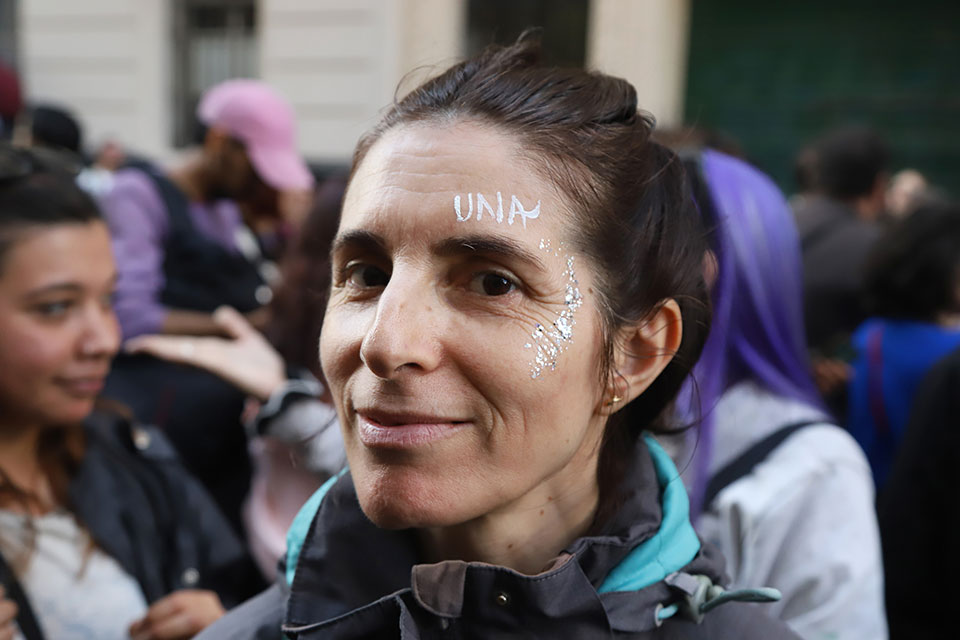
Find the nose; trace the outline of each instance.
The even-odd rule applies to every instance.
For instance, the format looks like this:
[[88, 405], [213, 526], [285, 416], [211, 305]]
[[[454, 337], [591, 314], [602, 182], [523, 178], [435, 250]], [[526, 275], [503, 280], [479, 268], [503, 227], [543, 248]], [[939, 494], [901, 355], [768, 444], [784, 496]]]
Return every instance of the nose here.
[[393, 379], [405, 372], [428, 372], [439, 366], [442, 356], [442, 346], [438, 335], [440, 318], [439, 302], [428, 283], [414, 275], [407, 275], [395, 269], [378, 302], [375, 319], [368, 328], [361, 343], [360, 352], [361, 361], [377, 376], [384, 379]]
[[101, 357], [112, 358], [119, 349], [120, 339], [120, 332], [118, 323], [112, 308], [93, 303], [85, 312], [82, 319], [83, 325], [80, 336], [79, 347], [82, 356], [89, 358], [96, 358]]

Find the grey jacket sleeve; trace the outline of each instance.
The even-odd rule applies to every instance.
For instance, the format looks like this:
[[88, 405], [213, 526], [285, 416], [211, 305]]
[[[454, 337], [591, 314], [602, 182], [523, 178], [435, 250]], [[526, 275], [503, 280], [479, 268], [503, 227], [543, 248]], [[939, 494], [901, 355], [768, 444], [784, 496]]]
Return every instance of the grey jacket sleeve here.
[[270, 423], [270, 427], [264, 435], [274, 438], [294, 447], [307, 469], [327, 477], [334, 474], [344, 467], [346, 460], [344, 446], [335, 409], [318, 399], [302, 398], [292, 403]]
[[275, 391], [253, 419], [247, 426], [250, 438], [264, 436], [281, 442], [292, 448], [306, 469], [327, 478], [341, 469], [346, 463], [344, 447], [335, 408], [320, 399], [323, 391], [322, 384], [307, 373], [302, 377], [289, 379]]
[[219, 639], [242, 640], [282, 640], [281, 627], [288, 591], [281, 579], [272, 586], [255, 597], [232, 609], [223, 617], [198, 635], [194, 640], [212, 640]]

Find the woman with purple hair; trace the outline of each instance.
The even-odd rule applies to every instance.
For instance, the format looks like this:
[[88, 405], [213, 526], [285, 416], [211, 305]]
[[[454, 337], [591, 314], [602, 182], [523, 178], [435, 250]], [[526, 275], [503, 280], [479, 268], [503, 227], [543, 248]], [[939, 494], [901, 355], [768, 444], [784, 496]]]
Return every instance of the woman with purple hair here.
[[734, 584], [765, 584], [781, 590], [784, 599], [768, 609], [805, 638], [886, 638], [882, 568], [870, 470], [862, 451], [847, 433], [833, 424], [819, 397], [807, 365], [802, 309], [800, 248], [797, 232], [782, 193], [767, 177], [744, 162], [707, 149], [691, 165], [701, 213], [712, 228], [714, 321], [703, 354], [687, 386], [702, 415], [702, 428], [691, 436], [687, 465], [694, 513], [699, 511], [698, 532], [723, 550]]

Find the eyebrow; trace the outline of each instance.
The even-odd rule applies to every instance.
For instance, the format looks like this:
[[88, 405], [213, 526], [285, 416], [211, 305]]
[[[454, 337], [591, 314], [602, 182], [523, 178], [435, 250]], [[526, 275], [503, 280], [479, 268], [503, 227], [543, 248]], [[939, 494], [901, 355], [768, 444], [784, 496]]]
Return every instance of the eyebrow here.
[[332, 256], [347, 249], [361, 250], [373, 253], [378, 253], [387, 254], [387, 248], [386, 243], [380, 235], [364, 230], [351, 230], [337, 235], [333, 243], [330, 254]]
[[[31, 298], [40, 297], [54, 293], [78, 293], [84, 290], [83, 286], [74, 282], [63, 282], [52, 284], [27, 292], [27, 297]], [[110, 281], [110, 286], [115, 287], [120, 276], [115, 272]]]
[[[451, 237], [440, 241], [432, 246], [432, 252], [442, 257], [450, 257], [468, 255], [476, 255], [522, 262], [541, 270], [546, 270], [544, 263], [539, 257], [512, 239], [485, 235], [464, 235]], [[387, 254], [387, 244], [381, 235], [365, 230], [351, 230], [338, 235], [333, 244], [331, 255], [348, 249]]]
[[28, 293], [29, 297], [40, 297], [47, 294], [64, 292], [62, 293], [73, 293], [82, 291], [82, 287], [80, 285], [73, 283], [57, 283], [33, 290]]
[[541, 270], [545, 270], [544, 264], [540, 258], [518, 243], [509, 238], [481, 235], [467, 235], [447, 238], [434, 245], [433, 250], [437, 255], [446, 257], [475, 254], [515, 261], [519, 261]]

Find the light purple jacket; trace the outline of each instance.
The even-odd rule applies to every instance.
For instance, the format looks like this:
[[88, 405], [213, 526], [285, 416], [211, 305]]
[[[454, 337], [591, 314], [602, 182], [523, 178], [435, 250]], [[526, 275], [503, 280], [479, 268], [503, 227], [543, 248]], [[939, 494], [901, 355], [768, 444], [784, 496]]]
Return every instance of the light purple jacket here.
[[[165, 244], [169, 228], [169, 216], [159, 193], [150, 177], [139, 169], [127, 169], [117, 172], [113, 188], [100, 199], [100, 204], [108, 223], [112, 238], [112, 247], [119, 275], [114, 306], [125, 340], [141, 334], [158, 332], [163, 325], [168, 309], [159, 302], [165, 284], [164, 269]], [[242, 223], [240, 212], [234, 201], [220, 200], [212, 203], [191, 202], [189, 206], [190, 219], [197, 230], [230, 250], [237, 250], [235, 236]]]

